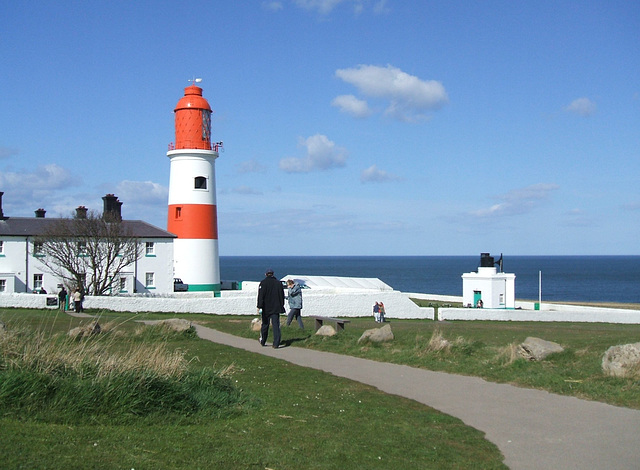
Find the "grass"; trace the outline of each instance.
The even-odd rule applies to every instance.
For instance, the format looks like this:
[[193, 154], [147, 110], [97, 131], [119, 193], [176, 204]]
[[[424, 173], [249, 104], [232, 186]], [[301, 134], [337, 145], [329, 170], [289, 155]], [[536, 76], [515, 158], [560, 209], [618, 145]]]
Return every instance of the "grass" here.
[[[334, 337], [315, 337], [311, 320], [305, 320], [306, 330], [302, 331], [295, 327], [283, 327], [283, 340], [295, 346], [309, 348], [440, 371], [481, 377], [494, 382], [507, 383], [631, 408], [640, 409], [640, 377], [616, 378], [604, 375], [601, 369], [602, 356], [610, 346], [640, 342], [640, 325], [591, 323], [466, 321], [437, 322], [426, 320], [394, 320], [390, 322], [395, 337], [394, 341], [383, 344], [359, 344], [358, 339], [366, 329], [380, 327], [370, 318], [352, 318], [346, 329]], [[564, 352], [551, 355], [544, 361], [530, 362], [520, 358], [515, 353], [516, 349], [529, 335], [558, 343], [564, 347]], [[247, 328], [251, 318], [212, 316], [200, 318], [199, 323], [236, 335], [251, 338], [257, 334]], [[442, 346], [442, 338], [447, 341], [448, 346]], [[441, 344], [438, 348], [433, 347], [434, 342]]]
[[194, 331], [175, 333], [156, 327], [138, 329], [126, 338], [113, 333], [119, 330], [103, 327], [100, 335], [79, 339], [62, 334], [52, 334], [41, 329], [32, 330], [19, 322], [14, 322], [8, 330], [0, 336], [0, 401], [3, 406], [3, 415], [63, 424], [93, 422], [107, 418], [112, 423], [126, 422], [154, 416], [153, 421], [158, 421], [158, 417], [171, 422], [193, 416], [212, 418], [229, 413], [245, 399], [231, 385], [224, 373], [210, 368], [191, 370], [184, 350], [167, 348], [166, 341], [179, 336], [194, 337]]
[[[19, 404], [0, 403], [0, 452], [3, 456], [3, 468], [113, 468], [318, 469], [345, 469], [504, 468], [501, 453], [478, 432], [458, 420], [410, 400], [384, 394], [371, 387], [314, 370], [298, 367], [283, 361], [208, 342], [187, 334], [173, 334], [136, 324], [131, 320], [166, 318], [166, 315], [148, 314], [137, 315], [104, 313], [99, 320], [101, 325], [111, 325], [103, 335], [70, 344], [70, 348], [81, 344], [88, 352], [95, 342], [104, 358], [118, 355], [123, 362], [135, 348], [160, 345], [170, 360], [176, 354], [183, 359], [176, 371], [170, 372], [171, 382], [184, 382], [184, 377], [207, 370], [222, 371], [231, 395], [241, 397], [227, 406], [234, 412], [213, 415], [199, 412], [179, 414], [169, 407], [167, 413], [153, 413], [137, 419], [118, 419], [107, 413], [93, 413], [89, 419], [73, 414], [63, 419], [43, 419], [43, 415], [14, 413]], [[44, 332], [42, 340], [53, 338], [87, 321], [48, 311], [0, 310], [0, 319], [12, 329], [16, 323], [24, 330]], [[219, 325], [248, 331], [249, 318], [217, 318], [189, 315], [204, 322], [223, 320]], [[134, 363], [144, 364], [143, 370], [154, 368], [154, 354], [142, 354]], [[285, 330], [288, 339], [299, 338], [297, 331]], [[9, 369], [5, 363], [0, 370], [0, 380]], [[44, 366], [48, 376], [56, 369]], [[125, 372], [132, 367], [122, 365]]]

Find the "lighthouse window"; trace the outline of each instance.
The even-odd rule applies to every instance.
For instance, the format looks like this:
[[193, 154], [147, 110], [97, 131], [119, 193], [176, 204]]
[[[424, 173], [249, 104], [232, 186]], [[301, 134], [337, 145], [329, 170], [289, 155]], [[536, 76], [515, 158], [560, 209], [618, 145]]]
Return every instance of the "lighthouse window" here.
[[194, 188], [197, 189], [207, 189], [207, 178], [202, 176], [199, 176], [195, 178]]
[[211, 134], [211, 111], [207, 110], [202, 110], [202, 140], [209, 142]]
[[181, 207], [176, 207], [175, 210], [175, 219], [180, 219], [181, 217]]

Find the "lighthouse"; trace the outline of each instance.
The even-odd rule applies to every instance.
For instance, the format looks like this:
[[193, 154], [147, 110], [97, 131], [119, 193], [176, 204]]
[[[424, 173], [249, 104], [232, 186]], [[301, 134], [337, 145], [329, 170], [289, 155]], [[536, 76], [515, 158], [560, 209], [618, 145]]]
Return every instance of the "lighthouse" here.
[[175, 143], [169, 144], [170, 174], [167, 230], [178, 237], [174, 241], [174, 277], [180, 278], [189, 285], [188, 291], [220, 291], [220, 281], [217, 218], [215, 173], [215, 161], [218, 156], [218, 149], [221, 143], [211, 143], [211, 108], [208, 102], [202, 95], [202, 89], [193, 83], [184, 89], [184, 95], [178, 102], [174, 110], [175, 116]]

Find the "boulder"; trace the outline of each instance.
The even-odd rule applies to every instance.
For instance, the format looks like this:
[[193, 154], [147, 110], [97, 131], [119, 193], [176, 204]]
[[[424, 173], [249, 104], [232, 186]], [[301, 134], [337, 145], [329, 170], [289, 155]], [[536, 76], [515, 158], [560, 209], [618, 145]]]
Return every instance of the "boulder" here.
[[68, 332], [68, 336], [75, 338], [80, 338], [98, 334], [100, 333], [102, 329], [98, 322], [94, 322], [74, 328]]
[[602, 360], [602, 369], [605, 374], [616, 377], [640, 377], [640, 342], [630, 344], [611, 346], [605, 353]]
[[518, 352], [520, 356], [528, 360], [535, 361], [539, 361], [544, 359], [550, 354], [564, 351], [564, 348], [555, 342], [548, 341], [533, 337], [528, 337], [518, 348]]
[[315, 334], [317, 335], [324, 336], [333, 336], [337, 334], [336, 330], [330, 325], [323, 325], [317, 330]]
[[261, 330], [261, 328], [262, 322], [260, 318], [254, 318], [251, 322], [250, 327], [251, 331], [257, 332]]
[[380, 328], [377, 328], [366, 330], [359, 339], [358, 342], [359, 343], [366, 341], [377, 342], [384, 342], [393, 340], [394, 336], [390, 326], [388, 324]]

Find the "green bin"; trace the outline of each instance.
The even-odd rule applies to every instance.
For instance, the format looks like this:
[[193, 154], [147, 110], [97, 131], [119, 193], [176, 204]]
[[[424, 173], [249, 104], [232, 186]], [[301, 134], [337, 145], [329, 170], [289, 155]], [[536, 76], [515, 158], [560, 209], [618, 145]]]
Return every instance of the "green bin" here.
[[539, 302], [535, 302], [534, 305], [534, 310], [540, 310], [540, 304]]

